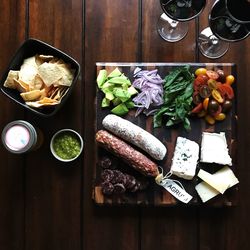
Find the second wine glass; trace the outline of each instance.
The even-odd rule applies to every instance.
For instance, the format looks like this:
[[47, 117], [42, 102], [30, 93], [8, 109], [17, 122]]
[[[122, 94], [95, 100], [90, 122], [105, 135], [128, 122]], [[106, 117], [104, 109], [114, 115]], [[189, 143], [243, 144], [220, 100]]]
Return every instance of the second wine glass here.
[[217, 0], [212, 7], [209, 16], [209, 26], [200, 33], [198, 44], [200, 50], [203, 55], [209, 58], [214, 59], [218, 58], [222, 56], [228, 51], [230, 42], [235, 42], [240, 41], [246, 38], [250, 35], [250, 3], [246, 0]]

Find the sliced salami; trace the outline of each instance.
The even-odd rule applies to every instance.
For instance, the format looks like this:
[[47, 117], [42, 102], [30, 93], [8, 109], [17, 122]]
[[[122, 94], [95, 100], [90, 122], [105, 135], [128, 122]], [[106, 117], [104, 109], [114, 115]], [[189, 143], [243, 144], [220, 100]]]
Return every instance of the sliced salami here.
[[105, 195], [112, 195], [114, 190], [114, 185], [110, 182], [106, 181], [102, 183], [101, 182], [102, 193]]
[[126, 190], [123, 184], [122, 183], [118, 183], [114, 185], [114, 188], [113, 193], [117, 194], [121, 194], [125, 192]]

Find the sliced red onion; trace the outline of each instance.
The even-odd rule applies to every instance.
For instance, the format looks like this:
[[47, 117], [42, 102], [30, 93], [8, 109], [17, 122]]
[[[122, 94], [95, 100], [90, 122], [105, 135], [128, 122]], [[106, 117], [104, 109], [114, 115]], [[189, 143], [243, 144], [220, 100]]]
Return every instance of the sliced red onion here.
[[137, 67], [134, 71], [134, 77], [136, 78], [133, 83], [133, 86], [141, 91], [137, 96], [133, 98], [133, 101], [138, 108], [136, 112], [136, 116], [140, 114], [141, 112], [146, 111], [146, 114], [149, 115], [153, 114], [157, 109], [153, 109], [153, 113], [151, 109], [151, 108], [159, 106], [163, 104], [163, 85], [164, 81], [160, 76], [158, 73], [158, 69], [150, 70], [142, 70], [141, 68]]

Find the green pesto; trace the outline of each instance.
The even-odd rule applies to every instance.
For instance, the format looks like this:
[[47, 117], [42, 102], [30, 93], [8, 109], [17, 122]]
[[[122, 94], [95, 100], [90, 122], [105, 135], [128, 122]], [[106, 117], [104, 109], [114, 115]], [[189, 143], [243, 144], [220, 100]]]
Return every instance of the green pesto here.
[[80, 142], [77, 136], [69, 132], [65, 132], [56, 136], [53, 143], [53, 148], [56, 154], [61, 158], [67, 160], [67, 159], [71, 159], [75, 157], [80, 153], [80, 149], [81, 147]]

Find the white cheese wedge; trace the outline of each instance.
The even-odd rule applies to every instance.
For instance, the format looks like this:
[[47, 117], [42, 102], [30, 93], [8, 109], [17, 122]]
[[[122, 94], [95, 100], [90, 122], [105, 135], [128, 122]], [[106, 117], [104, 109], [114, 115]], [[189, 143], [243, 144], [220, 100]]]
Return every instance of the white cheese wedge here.
[[[198, 194], [203, 202], [206, 202], [221, 193], [204, 181], [202, 181], [202, 182], [195, 186], [195, 188]], [[229, 183], [228, 189], [235, 185], [239, 183], [239, 181], [232, 171], [229, 167], [225, 166], [214, 174], [211, 176], [215, 177], [222, 182], [224, 182]]]
[[185, 179], [190, 180], [194, 177], [196, 170], [198, 160], [199, 156], [199, 145], [195, 142], [188, 139], [182, 137], [178, 137], [177, 140], [175, 148], [174, 155], [172, 161], [171, 170], [172, 174]]
[[216, 133], [203, 132], [202, 136], [201, 149], [201, 153], [200, 162], [210, 163], [214, 163], [231, 166], [232, 164], [232, 160], [229, 154], [225, 134], [224, 132]]
[[212, 187], [218, 191], [222, 194], [224, 193], [229, 186], [230, 184], [230, 180], [227, 180], [227, 179], [222, 182], [220, 178], [205, 171], [201, 169], [200, 169], [198, 173], [198, 177], [200, 178]]

